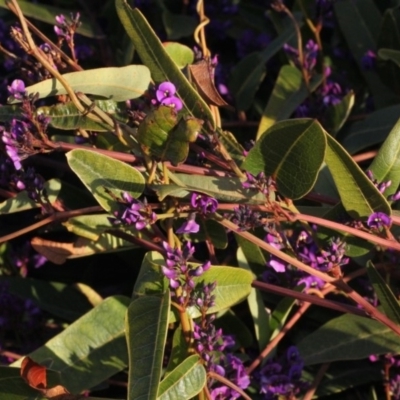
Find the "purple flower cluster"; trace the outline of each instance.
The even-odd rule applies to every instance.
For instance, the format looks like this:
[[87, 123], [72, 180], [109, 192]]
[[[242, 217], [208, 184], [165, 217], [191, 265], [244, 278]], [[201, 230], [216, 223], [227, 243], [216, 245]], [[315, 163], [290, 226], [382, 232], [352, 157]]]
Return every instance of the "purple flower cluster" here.
[[18, 79], [14, 79], [16, 80], [12, 81], [11, 85], [7, 87], [9, 93], [14, 99], [22, 101], [26, 97], [27, 93], [25, 89], [25, 84], [22, 80]]
[[69, 20], [62, 14], [55, 17], [56, 23], [54, 27], [54, 31], [59, 38], [60, 39], [64, 39], [69, 42], [73, 37], [77, 28], [80, 24], [80, 13], [76, 13], [75, 15], [71, 14], [71, 19]]
[[361, 63], [362, 67], [366, 70], [372, 70], [376, 69], [377, 56], [375, 52], [371, 50], [368, 50], [364, 55], [362, 58]]
[[270, 359], [260, 371], [259, 375], [260, 387], [260, 393], [265, 394], [264, 399], [270, 399], [287, 398], [294, 398], [301, 391], [306, 389], [308, 385], [300, 379], [304, 365], [304, 363], [296, 347], [294, 346], [289, 347], [284, 356], [277, 360]]
[[[341, 267], [348, 264], [349, 260], [345, 255], [345, 243], [338, 239], [331, 239], [329, 243], [324, 248], [320, 248], [309, 233], [305, 231], [301, 231], [298, 235], [293, 235], [289, 240], [281, 233], [271, 229], [264, 240], [277, 249], [282, 251], [287, 250], [292, 254], [294, 253], [299, 260], [317, 270], [337, 276], [341, 276]], [[325, 283], [320, 279], [305, 273], [296, 269], [292, 269], [288, 264], [272, 254], [266, 265], [270, 267], [277, 273], [285, 273], [290, 281], [291, 279], [294, 285], [305, 284], [306, 289], [313, 287], [322, 288]], [[269, 281], [271, 278], [271, 274], [269, 270], [262, 278]]]
[[115, 225], [123, 224], [129, 226], [134, 225], [137, 230], [141, 230], [149, 224], [153, 224], [156, 220], [157, 216], [147, 205], [146, 199], [143, 203], [138, 200], [134, 199], [129, 193], [123, 191], [122, 196], [122, 200], [118, 202], [119, 208], [114, 214], [115, 218], [111, 217], [108, 219]]
[[261, 172], [255, 176], [248, 172], [245, 172], [247, 180], [241, 184], [246, 189], [252, 189], [257, 190], [267, 196], [269, 195], [271, 191], [276, 191], [276, 183], [272, 177], [267, 177], [264, 172]]
[[[207, 314], [208, 310], [215, 305], [215, 296], [212, 294], [216, 287], [217, 283], [204, 284], [201, 291], [197, 292], [196, 305], [199, 309], [202, 315], [200, 323], [194, 323], [194, 328], [193, 337], [195, 351], [202, 357], [206, 371], [212, 371], [228, 379], [237, 386], [242, 389], [246, 389], [250, 383], [250, 379], [246, 372], [242, 361], [237, 357], [227, 351], [235, 345], [234, 338], [230, 335], [224, 335], [222, 329], [216, 329], [214, 323], [216, 316], [215, 314]], [[239, 393], [231, 388], [211, 380], [209, 384], [212, 399], [236, 399], [240, 397]]]
[[376, 362], [381, 361], [384, 365], [382, 371], [384, 381], [388, 383], [390, 395], [390, 399], [395, 400], [400, 400], [400, 356], [388, 353], [384, 355], [380, 356], [371, 355], [369, 358], [371, 362]]
[[33, 167], [29, 167], [25, 172], [21, 170], [18, 174], [14, 174], [11, 178], [15, 186], [19, 190], [26, 190], [29, 198], [37, 202], [43, 201], [47, 203], [47, 193], [45, 187], [45, 181], [41, 175], [37, 174]]
[[254, 211], [247, 205], [240, 205], [234, 208], [234, 212], [230, 219], [234, 223], [238, 226], [241, 231], [244, 231], [256, 228], [262, 226], [263, 224], [261, 220], [261, 213]]
[[307, 43], [303, 51], [303, 63], [301, 64], [299, 57], [299, 53], [298, 49], [296, 49], [287, 44], [285, 44], [283, 48], [284, 50], [292, 60], [296, 66], [300, 69], [304, 69], [310, 74], [311, 74], [316, 65], [319, 51], [318, 45], [314, 41], [310, 39]]
[[158, 105], [168, 106], [174, 108], [177, 112], [183, 108], [183, 104], [181, 100], [175, 95], [176, 91], [176, 86], [172, 83], [168, 81], [161, 83], [158, 87], [156, 91], [156, 99], [153, 100], [153, 104]]
[[172, 294], [172, 298], [180, 305], [184, 307], [192, 306], [196, 304], [196, 300], [193, 295], [195, 287], [194, 277], [198, 277], [211, 268], [211, 264], [209, 260], [203, 264], [196, 266], [187, 262], [193, 255], [195, 250], [190, 242], [186, 242], [182, 249], [177, 248], [173, 248], [165, 242], [162, 243], [166, 253], [166, 265], [162, 267], [162, 274], [169, 280], [169, 284]]
[[[381, 182], [379, 183], [377, 179], [374, 176], [372, 171], [371, 170], [367, 170], [366, 174], [368, 177], [379, 191], [383, 195], [386, 190], [386, 189], [390, 187], [392, 183], [391, 180], [385, 182]], [[388, 195], [388, 200], [391, 201], [396, 201], [400, 200], [400, 191], [397, 191], [397, 192], [389, 196]]]
[[176, 230], [176, 233], [179, 234], [198, 233], [200, 229], [200, 225], [195, 221], [196, 215], [196, 213], [190, 213], [190, 214], [187, 220], [183, 223], [181, 227]]

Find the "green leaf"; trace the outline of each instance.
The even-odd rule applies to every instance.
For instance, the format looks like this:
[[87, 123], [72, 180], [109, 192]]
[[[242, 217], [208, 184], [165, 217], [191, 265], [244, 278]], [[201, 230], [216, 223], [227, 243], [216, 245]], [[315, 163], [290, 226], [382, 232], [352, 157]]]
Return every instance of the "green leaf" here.
[[[95, 121], [79, 112], [75, 105], [71, 102], [61, 103], [51, 106], [42, 106], [37, 109], [37, 115], [43, 115], [50, 118], [50, 126], [58, 129], [67, 130], [74, 130], [79, 128], [87, 130], [103, 132], [111, 130], [110, 126], [108, 124]], [[118, 121], [123, 122], [127, 122], [125, 103], [118, 103], [112, 100], [95, 100], [94, 103], [101, 109], [109, 114]]]
[[297, 199], [307, 194], [312, 188], [316, 180], [325, 155], [326, 141], [324, 131], [317, 121], [309, 119], [296, 119], [277, 123], [265, 132], [249, 152], [241, 168], [255, 175], [263, 171], [266, 176], [271, 176], [275, 178], [279, 192], [284, 196], [293, 199]]
[[[106, 299], [99, 305], [76, 321], [62, 332], [51, 339], [43, 346], [28, 355], [35, 361], [41, 363], [50, 359], [52, 363], [52, 370], [60, 372], [61, 384], [67, 388], [71, 393], [76, 394], [86, 389], [92, 388], [111, 376], [127, 367], [128, 361], [126, 342], [124, 332], [124, 318], [130, 299], [123, 296], [114, 296]], [[20, 360], [15, 364], [20, 365]]]
[[[60, 14], [69, 15], [70, 13], [65, 8], [55, 7], [51, 5], [34, 3], [27, 1], [19, 0], [18, 3], [24, 16], [38, 20], [47, 23], [51, 25], [55, 25], [55, 17]], [[88, 18], [84, 15], [81, 14], [80, 20], [81, 24], [77, 28], [76, 32], [81, 35], [86, 37], [98, 39], [104, 39], [105, 36], [99, 26], [95, 23], [93, 18]], [[0, 7], [10, 10], [8, 9], [6, 0], [0, 0]]]
[[[247, 110], [253, 103], [255, 94], [265, 74], [265, 65], [269, 59], [273, 57], [282, 47], [286, 43], [290, 41], [295, 35], [293, 24], [290, 24], [287, 28], [262, 51], [252, 53], [246, 56], [237, 64], [233, 70], [229, 85], [235, 99], [236, 107], [240, 110]], [[302, 25], [302, 21], [298, 21], [300, 27]]]
[[128, 388], [128, 400], [145, 399], [156, 399], [162, 370], [163, 356], [168, 327], [168, 317], [170, 309], [170, 294], [168, 289], [162, 298], [151, 296], [145, 296], [135, 299], [129, 306], [127, 313], [125, 322], [126, 336], [128, 345], [129, 363]]
[[323, 75], [318, 75], [312, 78], [308, 87], [304, 83], [300, 70], [295, 67], [288, 65], [284, 65], [281, 69], [278, 76], [273, 90], [266, 107], [263, 113], [257, 133], [257, 139], [259, 139], [263, 133], [277, 122], [289, 118], [299, 105], [323, 82]]
[[[8, 199], [0, 203], [0, 214], [9, 214], [23, 211], [35, 208], [39, 208], [42, 206], [31, 199], [30, 199], [26, 191], [22, 191], [15, 196]], [[50, 203], [54, 204], [58, 197], [61, 189], [61, 181], [58, 179], [51, 179], [45, 183], [44, 187], [46, 190]]]
[[118, 205], [115, 201], [105, 189], [109, 190], [116, 196], [120, 197], [122, 192], [127, 192], [134, 198], [138, 198], [143, 192], [145, 185], [144, 177], [134, 168], [122, 162], [109, 157], [89, 150], [76, 149], [71, 151], [66, 155], [69, 166], [78, 176], [87, 188], [93, 195], [101, 206], [107, 211], [113, 211], [118, 209]]
[[158, 392], [158, 400], [173, 400], [177, 399], [188, 400], [192, 398], [199, 393], [206, 383], [206, 371], [200, 361], [200, 357], [197, 355], [192, 355], [186, 359], [169, 374], [166, 377], [160, 384]]
[[398, 120], [400, 112], [400, 106], [398, 104], [393, 106], [384, 108], [376, 111], [367, 116], [364, 120], [355, 123], [348, 129], [344, 132], [343, 137], [342, 144], [350, 154], [354, 154], [366, 148], [374, 146], [383, 142], [386, 138], [391, 130]]
[[332, 319], [321, 327], [307, 336], [297, 344], [298, 349], [306, 365], [317, 364], [338, 361], [353, 360], [367, 358], [372, 354], [379, 355], [389, 353], [394, 353], [396, 354], [400, 352], [400, 344], [398, 335], [379, 322], [371, 319], [349, 314]]
[[152, 185], [151, 188], [155, 190], [161, 201], [168, 195], [181, 198], [187, 196], [192, 192], [198, 192], [203, 193], [222, 201], [229, 202], [252, 204], [264, 204], [266, 199], [264, 195], [253, 190], [243, 189], [242, 182], [239, 178], [223, 177], [217, 177], [183, 174], [177, 173], [179, 174], [170, 174], [170, 177], [173, 182], [176, 177], [180, 183], [179, 185]]
[[192, 64], [194, 61], [194, 54], [193, 50], [186, 46], [176, 42], [167, 42], [163, 44], [164, 48], [167, 53], [175, 63], [179, 69], [182, 69], [188, 65]]
[[400, 307], [399, 303], [397, 299], [378, 271], [375, 268], [372, 262], [370, 260], [367, 264], [367, 271], [369, 279], [384, 311], [385, 315], [391, 319], [394, 323], [400, 324]]
[[376, 104], [381, 107], [390, 103], [392, 96], [375, 71], [363, 68], [362, 60], [365, 54], [369, 51], [376, 51], [376, 36], [379, 31], [379, 25], [378, 21], [382, 20], [380, 13], [372, 0], [353, 1], [351, 0], [343, 0], [333, 4], [338, 23], [349, 48], [357, 64], [373, 95]]
[[194, 17], [187, 15], [175, 14], [170, 12], [165, 8], [162, 13], [162, 17], [165, 29], [169, 40], [176, 40], [185, 37], [193, 35], [194, 32], [199, 22]]
[[[63, 74], [63, 77], [75, 92], [80, 92], [104, 97], [117, 102], [137, 98], [144, 94], [148, 88], [151, 79], [149, 70], [146, 66], [140, 65], [131, 65], [123, 67], [111, 67], [80, 71]], [[57, 79], [51, 78], [27, 87], [26, 90], [28, 94], [34, 94], [38, 93], [39, 98], [44, 98], [67, 93], [63, 85]]]
[[64, 319], [68, 321], [74, 321], [93, 308], [84, 295], [75, 288], [66, 284], [57, 282], [49, 282], [30, 278], [12, 277], [1, 276], [1, 281], [7, 284], [11, 293], [19, 297], [32, 300], [37, 306], [53, 315]]
[[330, 107], [327, 112], [326, 118], [324, 124], [324, 128], [330, 133], [334, 136], [342, 127], [348, 118], [353, 107], [354, 106], [355, 98], [354, 92], [350, 91], [351, 92], [347, 93], [339, 103]]
[[385, 190], [384, 195], [386, 197], [395, 193], [400, 183], [400, 118], [392, 129], [387, 138], [379, 150], [369, 168], [373, 173], [375, 178], [380, 182], [391, 181], [391, 185]]
[[137, 139], [146, 154], [154, 156], [164, 161], [169, 161], [174, 165], [180, 164], [186, 160], [189, 152], [189, 143], [195, 141], [202, 127], [203, 121], [192, 117], [183, 117], [178, 120], [177, 112], [172, 108], [167, 106], [162, 106], [150, 112], [145, 118], [139, 126]]
[[164, 49], [162, 44], [144, 17], [138, 9], [132, 10], [124, 0], [115, 0], [118, 15], [126, 31], [134, 44], [136, 50], [144, 64], [150, 69], [153, 80], [157, 82], [169, 81], [173, 83], [178, 89], [179, 94], [188, 112], [192, 115], [199, 118], [207, 119], [215, 129], [215, 122], [208, 106], [192, 86], [187, 79]]
[[16, 368], [4, 366], [0, 366], [0, 400], [24, 400], [28, 399], [41, 400], [47, 400], [37, 392], [38, 391], [30, 387], [25, 383], [20, 374], [20, 368]]
[[383, 49], [379, 49], [378, 53], [378, 57], [384, 60], [388, 60], [393, 61], [399, 68], [400, 66], [400, 52], [399, 50], [395, 50], [382, 48]]
[[382, 195], [351, 157], [336, 140], [327, 134], [326, 136], [328, 144], [326, 152], [325, 162], [326, 162], [338, 189], [343, 205], [352, 218], [358, 219], [367, 217], [373, 213], [379, 211], [389, 215], [391, 214], [390, 206]]
[[100, 236], [106, 229], [110, 229], [114, 227], [112, 223], [111, 223], [107, 214], [92, 214], [88, 215], [84, 215], [76, 217], [70, 218], [62, 224], [67, 228], [68, 231], [80, 236], [87, 238], [94, 241], [98, 240]]

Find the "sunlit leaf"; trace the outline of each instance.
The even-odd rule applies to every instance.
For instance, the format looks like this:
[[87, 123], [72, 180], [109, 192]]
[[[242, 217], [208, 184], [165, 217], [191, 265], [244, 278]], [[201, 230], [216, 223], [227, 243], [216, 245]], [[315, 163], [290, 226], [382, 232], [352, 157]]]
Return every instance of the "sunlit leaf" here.
[[[130, 65], [123, 67], [111, 67], [80, 71], [63, 74], [63, 77], [70, 86], [76, 92], [80, 92], [104, 97], [118, 102], [136, 98], [144, 94], [148, 88], [150, 81], [150, 71], [146, 66], [140, 65]], [[57, 79], [51, 78], [27, 87], [26, 90], [28, 94], [34, 94], [38, 93], [39, 98], [43, 98], [67, 93], [63, 85]]]
[[134, 168], [118, 160], [112, 159], [113, 158], [88, 150], [76, 149], [71, 151], [66, 155], [68, 163], [71, 168], [78, 176], [87, 188], [106, 211], [117, 210], [118, 206], [113, 198], [107, 191], [111, 191], [115, 196], [120, 197], [122, 192], [128, 192], [133, 198], [137, 198], [142, 194], [145, 184], [145, 180], [141, 173]]
[[193, 63], [194, 59], [194, 54], [193, 50], [186, 46], [176, 42], [165, 42], [163, 44], [164, 48], [167, 53], [179, 68], [181, 69], [188, 65]]
[[192, 355], [186, 359], [170, 373], [165, 378], [160, 384], [158, 394], [158, 400], [190, 399], [200, 392], [206, 383], [206, 370], [200, 361], [200, 357], [197, 355]]
[[202, 127], [203, 121], [192, 117], [183, 117], [179, 119], [176, 112], [173, 108], [165, 106], [160, 106], [159, 108], [149, 113], [140, 125], [138, 131], [138, 140], [142, 147], [145, 153], [156, 157], [164, 161], [170, 161], [173, 165], [177, 165], [185, 161], [188, 155], [189, 149], [189, 143], [195, 141]]
[[317, 121], [309, 119], [286, 120], [275, 124], [262, 135], [255, 145], [249, 152], [241, 167], [254, 175], [264, 171], [266, 176], [272, 176], [276, 180], [279, 192], [284, 196], [293, 199], [297, 199], [308, 193], [313, 187], [325, 156], [326, 141], [323, 129]]

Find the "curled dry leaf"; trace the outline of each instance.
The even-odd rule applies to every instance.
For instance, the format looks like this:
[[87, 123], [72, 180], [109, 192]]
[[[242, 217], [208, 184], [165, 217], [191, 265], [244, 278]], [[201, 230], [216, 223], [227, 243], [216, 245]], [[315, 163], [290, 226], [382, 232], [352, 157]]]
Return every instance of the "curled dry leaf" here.
[[43, 366], [37, 363], [29, 357], [25, 357], [21, 364], [21, 376], [30, 387], [37, 390], [44, 395], [47, 399], [52, 400], [78, 400], [82, 398], [79, 394], [78, 396], [70, 394], [66, 388], [61, 385], [57, 385], [51, 388], [47, 388], [47, 369]]

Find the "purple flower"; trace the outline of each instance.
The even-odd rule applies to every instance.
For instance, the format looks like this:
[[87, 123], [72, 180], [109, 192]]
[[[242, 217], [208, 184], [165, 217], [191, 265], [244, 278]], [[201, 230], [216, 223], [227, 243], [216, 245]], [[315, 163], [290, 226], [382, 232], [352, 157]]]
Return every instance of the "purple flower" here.
[[195, 233], [199, 232], [200, 228], [199, 224], [196, 223], [195, 218], [196, 214], [195, 213], [191, 213], [188, 219], [180, 228], [176, 230], [176, 233], [179, 234]]
[[216, 212], [216, 211], [218, 207], [218, 201], [214, 198], [203, 194], [193, 193], [192, 194], [191, 199], [191, 203], [192, 207], [198, 210], [198, 212], [204, 214], [202, 215], [207, 215], [207, 214]]
[[146, 199], [143, 203], [135, 199], [127, 192], [123, 192], [122, 195], [123, 201], [119, 201], [119, 210], [114, 212], [114, 216], [117, 218], [108, 218], [114, 225], [122, 224], [129, 225], [134, 225], [137, 230], [141, 230], [149, 224], [155, 223], [157, 216], [147, 205]]
[[367, 225], [371, 228], [380, 230], [384, 228], [388, 228], [390, 227], [392, 222], [390, 216], [389, 216], [382, 212], [377, 212], [370, 215], [367, 221]]
[[377, 56], [375, 52], [371, 50], [368, 50], [364, 55], [361, 60], [361, 64], [363, 69], [368, 70], [374, 70], [376, 67], [376, 60]]
[[23, 100], [24, 96], [26, 96], [26, 94], [25, 85], [23, 81], [19, 79], [17, 79], [12, 82], [10, 86], [7, 86], [9, 94], [18, 100]]
[[159, 102], [161, 102], [165, 99], [174, 96], [176, 92], [176, 88], [174, 84], [170, 82], [167, 81], [160, 84], [156, 92], [156, 97]]
[[261, 216], [259, 212], [254, 211], [247, 205], [240, 205], [234, 208], [234, 213], [231, 219], [235, 224], [239, 226], [240, 230], [243, 231], [256, 228], [263, 225], [261, 221]]

